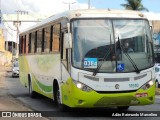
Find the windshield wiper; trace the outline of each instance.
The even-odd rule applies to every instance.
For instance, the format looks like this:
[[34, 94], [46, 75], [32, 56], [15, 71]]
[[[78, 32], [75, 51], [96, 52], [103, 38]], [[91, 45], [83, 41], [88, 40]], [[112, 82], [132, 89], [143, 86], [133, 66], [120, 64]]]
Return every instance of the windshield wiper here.
[[123, 46], [123, 44], [122, 46], [119, 40], [119, 35], [118, 37], [118, 42], [120, 46], [120, 47], [125, 55], [126, 55], [128, 59], [132, 64], [134, 68], [136, 73], [140, 73], [140, 71], [137, 66], [133, 60], [127, 52], [124, 52], [125, 50]]
[[99, 64], [95, 70], [94, 69], [93, 76], [95, 76], [97, 74], [105, 60], [109, 55], [111, 51], [111, 34], [110, 37], [110, 47], [107, 51], [103, 58], [101, 63]]
[[93, 75], [94, 76], [97, 74], [105, 60], [109, 55], [111, 50], [111, 47], [110, 47], [104, 56], [101, 63], [97, 66], [98, 67], [94, 70]]

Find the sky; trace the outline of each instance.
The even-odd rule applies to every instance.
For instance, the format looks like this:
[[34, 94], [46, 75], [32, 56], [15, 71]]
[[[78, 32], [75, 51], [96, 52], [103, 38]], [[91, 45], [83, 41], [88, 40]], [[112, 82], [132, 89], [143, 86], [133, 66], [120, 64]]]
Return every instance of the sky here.
[[[75, 4], [71, 4], [71, 9], [86, 8], [88, 7], [87, 2], [88, 4], [88, 0], [1, 0], [1, 4], [2, 12], [5, 13], [11, 14], [16, 12], [14, 11], [18, 9], [25, 10], [29, 11], [29, 13], [33, 13], [35, 12], [41, 14], [54, 14], [68, 9], [69, 7], [69, 5], [64, 3], [73, 3]], [[103, 9], [109, 8], [112, 9], [124, 9], [120, 4], [126, 3], [126, 1], [124, 0], [90, 0], [90, 3], [92, 8]], [[150, 12], [160, 13], [159, 4], [160, 6], [160, 0], [142, 0], [142, 4], [147, 8], [148, 8]]]
[[[57, 13], [63, 12], [64, 11], [69, 10], [69, 4], [67, 3], [70, 3], [70, 9], [88, 9], [88, 0], [0, 0], [0, 5], [2, 16], [3, 14], [7, 15], [7, 17], [3, 17], [4, 20], [9, 19], [13, 19], [10, 17], [12, 13], [13, 14], [15, 15], [17, 10], [27, 11], [31, 19], [40, 19], [48, 17]], [[120, 4], [126, 3], [126, 1], [124, 0], [90, 0], [91, 9], [121, 9], [123, 10], [124, 9]], [[142, 0], [142, 4], [150, 11], [146, 13], [149, 19], [153, 20], [154, 19], [159, 19], [160, 21], [160, 0]], [[16, 30], [15, 26], [13, 26], [13, 23], [5, 23], [5, 27], [7, 30], [9, 38], [6, 39], [12, 39], [14, 34]], [[26, 29], [27, 27], [32, 25], [36, 23], [22, 23], [20, 27], [20, 30]], [[20, 15], [21, 18], [27, 18], [23, 16], [25, 15]]]
[[[90, 0], [91, 4], [91, 6], [93, 6], [99, 9], [99, 8], [106, 9], [104, 8], [117, 9], [125, 9], [119, 4], [123, 4], [127, 2], [124, 0]], [[142, 4], [147, 8], [149, 9], [149, 11], [157, 13], [160, 13], [160, 0], [142, 0]], [[88, 1], [89, 0], [78, 0], [79, 3], [84, 3]]]

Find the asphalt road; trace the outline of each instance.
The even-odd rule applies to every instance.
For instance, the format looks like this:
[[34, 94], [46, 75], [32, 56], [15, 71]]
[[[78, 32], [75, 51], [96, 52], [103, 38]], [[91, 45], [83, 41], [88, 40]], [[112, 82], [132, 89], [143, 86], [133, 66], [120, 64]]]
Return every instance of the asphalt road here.
[[[102, 119], [100, 120], [122, 119], [130, 120], [134, 119], [152, 120], [156, 120], [160, 119], [160, 117], [148, 117], [150, 116], [144, 117], [120, 117], [117, 113], [115, 108], [97, 109], [77, 109], [73, 110], [70, 112], [62, 113], [64, 112], [59, 112], [58, 108], [54, 103], [53, 101], [47, 98], [40, 96], [38, 98], [34, 99], [30, 98], [28, 94], [28, 89], [22, 86], [19, 81], [19, 78], [13, 78], [11, 77], [11, 73], [8, 71], [5, 77], [6, 79], [6, 86], [8, 90], [9, 94], [10, 94], [15, 98], [23, 103], [31, 109], [35, 111], [39, 111], [43, 113], [45, 114], [43, 115], [48, 115], [49, 113], [50, 119], [57, 120], [73, 120], [77, 119], [82, 120], [80, 119], [87, 120], [91, 120]], [[148, 113], [158, 113], [160, 116], [160, 96], [156, 96], [156, 99], [155, 104], [151, 105], [143, 106], [130, 107], [126, 114], [125, 115], [134, 115], [138, 114], [139, 116], [140, 112], [141, 112], [145, 114], [146, 113], [142, 111], [148, 111]], [[107, 113], [111, 111], [116, 111], [114, 112], [113, 112], [115, 117], [109, 117], [108, 118]], [[122, 115], [122, 113], [119, 114]], [[155, 111], [157, 112], [154, 112]]]
[[[17, 87], [15, 86], [8, 86], [7, 81], [8, 81], [8, 76], [6, 74], [6, 68], [2, 66], [0, 66], [0, 120], [19, 120], [23, 119], [24, 120], [48, 120], [47, 118], [43, 117], [42, 118], [38, 112], [39, 115], [35, 117], [32, 113], [36, 113], [32, 111], [34, 110], [26, 104], [19, 100], [9, 92], [12, 88]], [[22, 114], [28, 117], [22, 117]], [[22, 111], [26, 113], [21, 113]], [[18, 80], [17, 78], [17, 82], [18, 84]]]

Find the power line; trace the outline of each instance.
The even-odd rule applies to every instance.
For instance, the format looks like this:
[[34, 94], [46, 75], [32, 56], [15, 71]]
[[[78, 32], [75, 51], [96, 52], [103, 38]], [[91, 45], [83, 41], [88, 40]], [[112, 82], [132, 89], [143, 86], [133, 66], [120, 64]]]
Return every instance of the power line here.
[[18, 0], [16, 0], [17, 6], [21, 9], [22, 9], [20, 4], [19, 4]]
[[14, 2], [16, 5], [17, 9], [21, 9], [19, 3], [18, 5], [18, 1], [16, 0], [14, 0]]
[[[17, 31], [15, 30], [14, 29], [10, 27], [10, 25], [6, 22], [8, 28], [13, 31]], [[4, 26], [6, 27], [5, 23]]]
[[[29, 14], [31, 17], [36, 18], [38, 20], [34, 22], [39, 22], [39, 19], [41, 19], [41, 18], [38, 18], [33, 15], [32, 15], [32, 13], [34, 13], [33, 11], [30, 10], [29, 11], [31, 14]], [[23, 0], [21, 0], [21, 4], [23, 4], [23, 5], [21, 5], [22, 6], [21, 9], [26, 11], [26, 9], [23, 6], [25, 6], [26, 5]], [[23, 8], [22, 7], [23, 7]], [[28, 11], [28, 10], [27, 10]]]
[[[10, 30], [14, 31], [16, 31], [12, 29], [7, 25], [8, 26], [6, 27], [6, 24], [5, 26], [4, 24], [5, 28], [7, 28], [8, 27]], [[12, 34], [8, 31], [8, 29], [5, 30], [7, 30], [7, 32], [12, 36], [14, 35]]]
[[[21, 22], [40, 22], [40, 20], [18, 20]], [[16, 22], [16, 20], [5, 20], [2, 22]]]
[[8, 29], [5, 29], [9, 35], [13, 38], [13, 34], [8, 31]]
[[22, 4], [25, 4], [23, 0], [21, 0]]
[[[3, 19], [5, 18], [3, 16], [2, 19], [3, 23], [5, 22], [11, 30], [15, 31], [17, 31], [12, 28], [10, 26], [7, 21], [8, 20]], [[6, 17], [7, 17], [7, 16], [6, 15]], [[6, 24], [4, 24], [4, 25], [5, 25]]]

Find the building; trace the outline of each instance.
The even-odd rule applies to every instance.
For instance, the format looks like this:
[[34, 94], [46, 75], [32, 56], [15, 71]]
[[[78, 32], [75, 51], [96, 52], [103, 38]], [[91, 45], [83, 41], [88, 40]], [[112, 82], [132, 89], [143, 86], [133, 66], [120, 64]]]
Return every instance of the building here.
[[3, 30], [1, 28], [0, 30], [0, 51], [3, 52], [5, 51], [5, 42], [3, 34]]
[[8, 51], [6, 51], [5, 46], [5, 42], [4, 33], [3, 29], [0, 29], [0, 66], [3, 65], [7, 65], [5, 66], [10, 65], [11, 65], [12, 55], [12, 53]]

